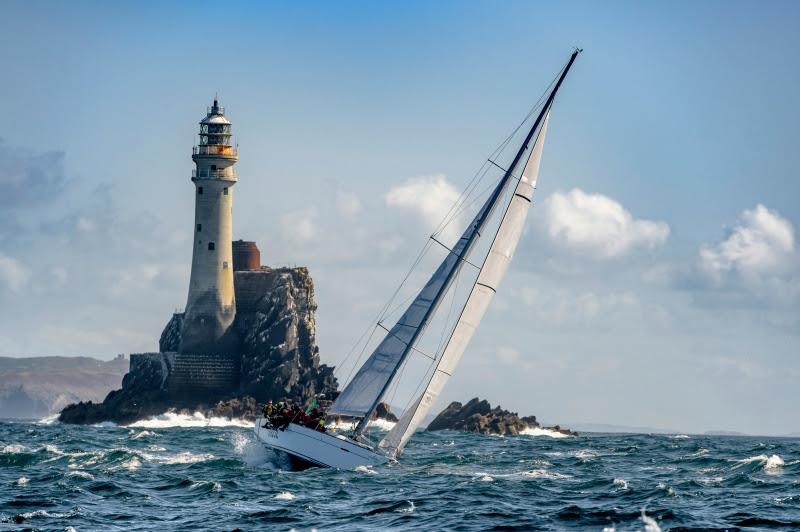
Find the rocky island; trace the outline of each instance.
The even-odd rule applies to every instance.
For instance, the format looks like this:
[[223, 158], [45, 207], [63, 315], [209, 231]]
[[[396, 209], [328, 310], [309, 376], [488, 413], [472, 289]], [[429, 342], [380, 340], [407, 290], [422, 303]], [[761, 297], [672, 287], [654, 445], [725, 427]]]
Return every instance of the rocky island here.
[[558, 425], [551, 427], [542, 427], [534, 415], [521, 417], [516, 413], [503, 409], [499, 406], [492, 408], [489, 402], [476, 397], [465, 404], [458, 402], [452, 402], [430, 422], [426, 430], [431, 431], [448, 429], [465, 432], [474, 432], [484, 434], [509, 435], [517, 435], [528, 429], [540, 428], [567, 435], [576, 436], [577, 432], [562, 428]]
[[320, 363], [315, 337], [315, 303], [313, 282], [306, 267], [270, 269], [263, 267], [257, 270], [235, 271], [236, 318], [230, 330], [238, 346], [238, 350], [229, 356], [180, 355], [182, 313], [174, 314], [165, 327], [159, 342], [160, 353], [131, 354], [129, 372], [123, 377], [121, 389], [110, 392], [101, 403], [81, 402], [67, 406], [59, 415], [62, 422], [83, 424], [104, 421], [128, 423], [170, 410], [198, 411], [229, 417], [254, 418], [258, 412], [258, 404], [270, 399], [304, 403], [311, 399], [331, 400], [337, 392], [337, 382], [333, 374], [333, 368]]

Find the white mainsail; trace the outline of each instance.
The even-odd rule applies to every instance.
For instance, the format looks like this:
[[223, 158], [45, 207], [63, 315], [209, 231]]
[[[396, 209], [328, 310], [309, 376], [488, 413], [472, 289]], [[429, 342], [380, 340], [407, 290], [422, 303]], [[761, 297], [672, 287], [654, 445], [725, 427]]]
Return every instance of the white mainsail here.
[[548, 109], [524, 170], [512, 197], [475, 283], [447, 344], [437, 363], [427, 387], [421, 395], [380, 442], [378, 446], [392, 458], [397, 455], [428, 413], [454, 370], [479, 324], [507, 269], [522, 233], [538, 178], [542, 152], [549, 116]]

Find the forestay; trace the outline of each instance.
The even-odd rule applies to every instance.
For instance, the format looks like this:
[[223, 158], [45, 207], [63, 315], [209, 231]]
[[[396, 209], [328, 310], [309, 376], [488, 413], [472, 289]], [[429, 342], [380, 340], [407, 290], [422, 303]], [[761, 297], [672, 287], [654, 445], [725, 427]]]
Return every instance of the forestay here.
[[428, 413], [454, 370], [481, 320], [507, 269], [522, 233], [537, 182], [544, 140], [549, 118], [549, 109], [546, 114], [522, 175], [518, 183], [478, 276], [445, 348], [437, 363], [427, 387], [378, 445], [391, 459], [397, 455]]

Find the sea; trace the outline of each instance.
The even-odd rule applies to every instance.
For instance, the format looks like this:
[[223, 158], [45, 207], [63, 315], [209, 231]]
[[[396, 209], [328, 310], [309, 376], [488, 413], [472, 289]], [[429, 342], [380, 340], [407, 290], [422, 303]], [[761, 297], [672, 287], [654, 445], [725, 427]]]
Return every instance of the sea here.
[[[253, 436], [248, 422], [168, 413], [133, 425], [70, 426], [50, 420], [0, 421], [0, 530], [312, 530], [585, 530], [610, 531], [645, 530], [797, 530], [800, 526], [800, 438], [588, 433], [569, 438], [543, 429], [516, 436], [501, 437], [445, 431], [416, 433], [398, 462], [352, 470], [312, 469], [292, 471], [286, 458], [264, 448]], [[376, 437], [387, 426], [377, 426], [372, 431]]]

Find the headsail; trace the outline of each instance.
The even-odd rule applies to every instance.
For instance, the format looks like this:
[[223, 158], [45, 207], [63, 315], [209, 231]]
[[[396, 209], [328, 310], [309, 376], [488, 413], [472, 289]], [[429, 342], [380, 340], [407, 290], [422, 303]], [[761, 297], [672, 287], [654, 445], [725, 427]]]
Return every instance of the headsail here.
[[529, 159], [514, 192], [480, 272], [447, 344], [439, 359], [426, 389], [381, 441], [378, 446], [393, 458], [400, 451], [430, 410], [454, 370], [481, 320], [506, 271], [522, 233], [537, 182], [543, 146], [549, 115], [548, 110], [535, 143], [530, 152]]
[[[423, 330], [455, 275], [463, 265], [463, 259], [477, 240], [481, 228], [497, 202], [487, 201], [466, 229], [458, 241], [414, 300], [396, 323], [329, 409], [329, 414], [354, 416], [359, 417], [370, 414], [392, 377], [411, 349], [416, 339]], [[508, 182], [505, 178], [497, 186], [491, 198], [500, 197]]]

